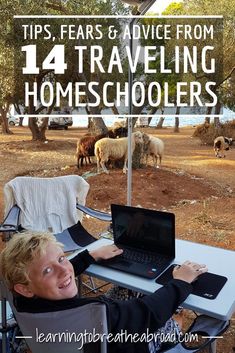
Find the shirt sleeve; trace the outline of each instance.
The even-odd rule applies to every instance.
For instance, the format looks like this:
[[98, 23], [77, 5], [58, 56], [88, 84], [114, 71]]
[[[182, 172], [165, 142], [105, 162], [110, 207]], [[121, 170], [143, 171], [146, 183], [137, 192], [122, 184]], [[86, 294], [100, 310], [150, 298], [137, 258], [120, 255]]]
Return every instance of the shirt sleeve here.
[[192, 285], [184, 281], [173, 279], [154, 293], [146, 296], [140, 299], [134, 299], [127, 301], [110, 301], [107, 306], [108, 308], [109, 328], [110, 332], [115, 333], [121, 332], [121, 330], [126, 330], [129, 334], [140, 333], [138, 334], [145, 333], [147, 329], [152, 332], [163, 326], [166, 322], [174, 313], [178, 306], [185, 300], [192, 290]]
[[92, 256], [91, 256], [87, 250], [84, 251], [80, 253], [70, 260], [70, 261], [72, 264], [74, 269], [75, 275], [76, 276], [80, 275], [83, 272], [89, 267], [89, 265], [96, 262]]

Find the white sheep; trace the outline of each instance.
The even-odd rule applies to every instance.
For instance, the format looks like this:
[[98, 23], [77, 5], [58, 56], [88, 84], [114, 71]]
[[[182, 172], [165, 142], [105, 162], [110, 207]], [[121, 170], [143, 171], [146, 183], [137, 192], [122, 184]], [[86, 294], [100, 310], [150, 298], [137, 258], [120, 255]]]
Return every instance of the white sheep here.
[[219, 158], [225, 158], [225, 150], [228, 151], [233, 142], [233, 139], [231, 138], [226, 137], [222, 136], [218, 136], [220, 137], [215, 138], [214, 142], [214, 146], [215, 156]]
[[[158, 168], [160, 167], [164, 151], [164, 142], [160, 139], [156, 137], [149, 135], [150, 140], [149, 143], [148, 148], [146, 152], [146, 165], [147, 163], [149, 154], [150, 155], [153, 157], [154, 167]], [[158, 157], [159, 159], [159, 165], [158, 162]]]
[[[105, 164], [109, 159], [116, 160], [124, 158], [124, 162], [123, 171], [126, 175], [127, 166], [128, 152], [128, 136], [123, 138], [115, 139], [107, 138], [103, 138], [95, 143], [95, 155], [97, 159], [97, 172], [100, 173], [100, 167], [102, 167], [103, 171], [108, 174], [109, 172], [106, 167]], [[137, 131], [137, 132], [132, 133], [132, 154], [135, 148], [136, 143], [143, 143], [143, 138], [141, 132]]]

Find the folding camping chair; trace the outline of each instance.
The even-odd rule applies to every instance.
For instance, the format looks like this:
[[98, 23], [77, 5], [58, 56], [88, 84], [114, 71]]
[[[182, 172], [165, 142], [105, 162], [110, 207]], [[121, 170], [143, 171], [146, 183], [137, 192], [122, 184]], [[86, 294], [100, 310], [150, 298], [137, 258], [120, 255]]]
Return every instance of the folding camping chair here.
[[73, 251], [87, 245], [95, 240], [83, 227], [81, 223], [83, 212], [101, 220], [111, 222], [111, 215], [90, 209], [85, 206], [86, 197], [89, 189], [89, 185], [81, 176], [73, 175], [60, 177], [48, 178], [24, 177], [17, 177], [6, 184], [4, 188], [5, 206], [5, 219], [0, 227], [0, 232], [2, 232], [7, 236], [22, 229], [37, 231], [49, 231], [54, 233], [64, 243], [65, 251]]
[[[84, 206], [89, 188], [89, 184], [81, 177], [76, 175], [71, 175], [62, 177], [46, 178], [22, 177], [17, 177], [6, 184], [4, 188], [5, 204], [5, 208], [6, 218], [0, 226], [0, 232], [2, 232], [6, 241], [13, 233], [21, 231], [23, 229], [37, 231], [53, 231], [58, 241], [64, 244], [64, 252], [72, 252], [83, 248], [96, 240], [81, 224], [83, 212], [97, 219], [108, 222], [111, 222], [111, 215], [106, 213], [94, 210]], [[91, 277], [88, 277], [90, 284], [83, 282], [83, 285], [91, 291], [95, 292], [103, 286], [96, 287]]]
[[[32, 353], [40, 353], [44, 352], [51, 353], [103, 353], [107, 353], [107, 346], [105, 338], [108, 332], [107, 326], [106, 307], [104, 304], [94, 302], [77, 308], [54, 312], [33, 314], [17, 312], [13, 302], [12, 294], [6, 287], [3, 281], [1, 281], [1, 292], [5, 299], [9, 302], [20, 330], [20, 335], [15, 338], [24, 338], [28, 346]], [[7, 338], [7, 332], [12, 328], [8, 327], [5, 331], [1, 330], [3, 332], [2, 349], [1, 353], [16, 353], [9, 346]], [[93, 344], [95, 334], [96, 340], [99, 334], [100, 340]]]
[[[9, 302], [21, 331], [21, 337], [24, 337], [32, 353], [40, 353], [44, 352], [51, 353], [107, 353], [107, 343], [105, 339], [108, 333], [107, 323], [106, 308], [104, 304], [96, 303], [89, 304], [76, 308], [55, 312], [34, 314], [17, 312], [12, 299], [12, 295], [6, 287], [2, 280], [0, 283], [0, 292], [3, 298]], [[227, 328], [230, 322], [220, 320], [203, 315], [198, 315], [184, 336], [190, 334], [207, 337], [203, 342], [193, 347], [185, 343], [182, 343], [183, 340], [181, 336], [181, 342], [173, 347], [163, 348], [159, 353], [169, 352], [170, 353], [196, 353], [208, 347], [210, 353], [216, 353], [215, 337], [221, 335]], [[13, 327], [9, 325], [8, 326], [2, 326], [1, 330], [2, 334], [2, 353], [20, 353], [16, 351], [10, 349], [7, 339], [7, 333]], [[99, 334], [100, 341], [95, 345], [91, 342]], [[3, 316], [1, 320], [6, 320]], [[83, 341], [86, 337], [88, 341]]]
[[[110, 222], [112, 217], [106, 213], [97, 211], [84, 206], [86, 198], [89, 189], [89, 185], [81, 176], [72, 175], [67, 176], [52, 178], [17, 177], [5, 185], [4, 190], [5, 201], [6, 211], [5, 209], [6, 216], [3, 222], [0, 226], [0, 231], [3, 235], [3, 239], [7, 241], [13, 234], [24, 230], [47, 231], [55, 231], [57, 240], [63, 243], [65, 252], [71, 252], [79, 250], [97, 240], [82, 226], [81, 222], [83, 213], [89, 214], [91, 216], [103, 221]], [[0, 331], [2, 334], [2, 343], [6, 352], [7, 343], [6, 336], [16, 325], [15, 319], [8, 319], [7, 307], [11, 317], [11, 310], [7, 302], [6, 295], [7, 291], [1, 283], [1, 314], [2, 318]], [[83, 283], [89, 290], [94, 292], [103, 286], [96, 287], [91, 277], [89, 277], [91, 284]], [[56, 197], [56, 203], [50, 202], [50, 197]], [[30, 216], [33, 209], [32, 220]], [[67, 218], [64, 216], [70, 213]], [[20, 314], [16, 317], [21, 317]], [[48, 211], [48, 204], [50, 208]], [[66, 224], [67, 228], [64, 228]]]

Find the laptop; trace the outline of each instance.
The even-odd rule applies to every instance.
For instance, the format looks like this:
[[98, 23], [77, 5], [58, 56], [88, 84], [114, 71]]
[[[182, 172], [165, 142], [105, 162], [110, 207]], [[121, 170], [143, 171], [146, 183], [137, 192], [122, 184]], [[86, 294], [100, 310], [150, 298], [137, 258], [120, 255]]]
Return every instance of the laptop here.
[[146, 278], [152, 279], [158, 276], [171, 264], [175, 257], [175, 217], [173, 213], [164, 212], [142, 208], [126, 206], [122, 205], [112, 204], [111, 208], [113, 232], [114, 241], [115, 245], [123, 250], [123, 254], [114, 258], [100, 262], [101, 265]]

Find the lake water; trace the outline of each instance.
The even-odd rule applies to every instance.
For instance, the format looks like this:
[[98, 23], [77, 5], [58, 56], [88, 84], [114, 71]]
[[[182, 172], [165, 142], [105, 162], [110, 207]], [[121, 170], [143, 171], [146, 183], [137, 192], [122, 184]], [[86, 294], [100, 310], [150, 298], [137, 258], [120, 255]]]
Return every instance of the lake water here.
[[[180, 126], [192, 126], [197, 125], [203, 123], [205, 119], [204, 118], [196, 117], [195, 117], [191, 115], [187, 115], [189, 116], [184, 116], [180, 117], [179, 122], [180, 120]], [[84, 110], [84, 115], [73, 112], [73, 127], [87, 127], [88, 123], [88, 119]], [[111, 127], [114, 123], [114, 122], [123, 120], [123, 118], [113, 117], [109, 115], [111, 111], [106, 110], [102, 116], [105, 122], [106, 126]], [[223, 117], [220, 117], [220, 121], [223, 122], [230, 120], [235, 119], [235, 112], [233, 112], [225, 108], [224, 107], [223, 113]], [[174, 126], [175, 122], [175, 118], [173, 117], [167, 117], [166, 115], [164, 122], [164, 127], [169, 126]], [[156, 126], [157, 122], [159, 119], [159, 117], [154, 117], [151, 122], [150, 126]], [[24, 127], [28, 125], [28, 117], [25, 117], [23, 123]], [[144, 115], [141, 116], [144, 117]]]
[[[180, 126], [192, 126], [200, 124], [204, 122], [205, 118], [203, 116], [202, 118], [198, 117], [188, 116], [180, 117], [179, 122], [180, 120]], [[73, 115], [73, 126], [76, 127], [87, 127], [88, 122], [88, 118], [87, 117], [75, 115], [74, 117]], [[235, 113], [231, 111], [224, 108], [223, 117], [220, 118], [220, 121], [223, 122], [230, 120], [235, 119]], [[105, 116], [105, 114], [102, 116], [105, 122], [106, 126], [111, 126], [115, 123], [113, 122], [124, 120], [116, 117]], [[162, 126], [174, 126], [175, 122], [175, 118], [173, 117], [168, 117], [166, 116], [164, 121], [164, 125]], [[159, 117], [154, 117], [151, 122], [150, 126], [156, 126], [156, 124], [159, 119]]]

